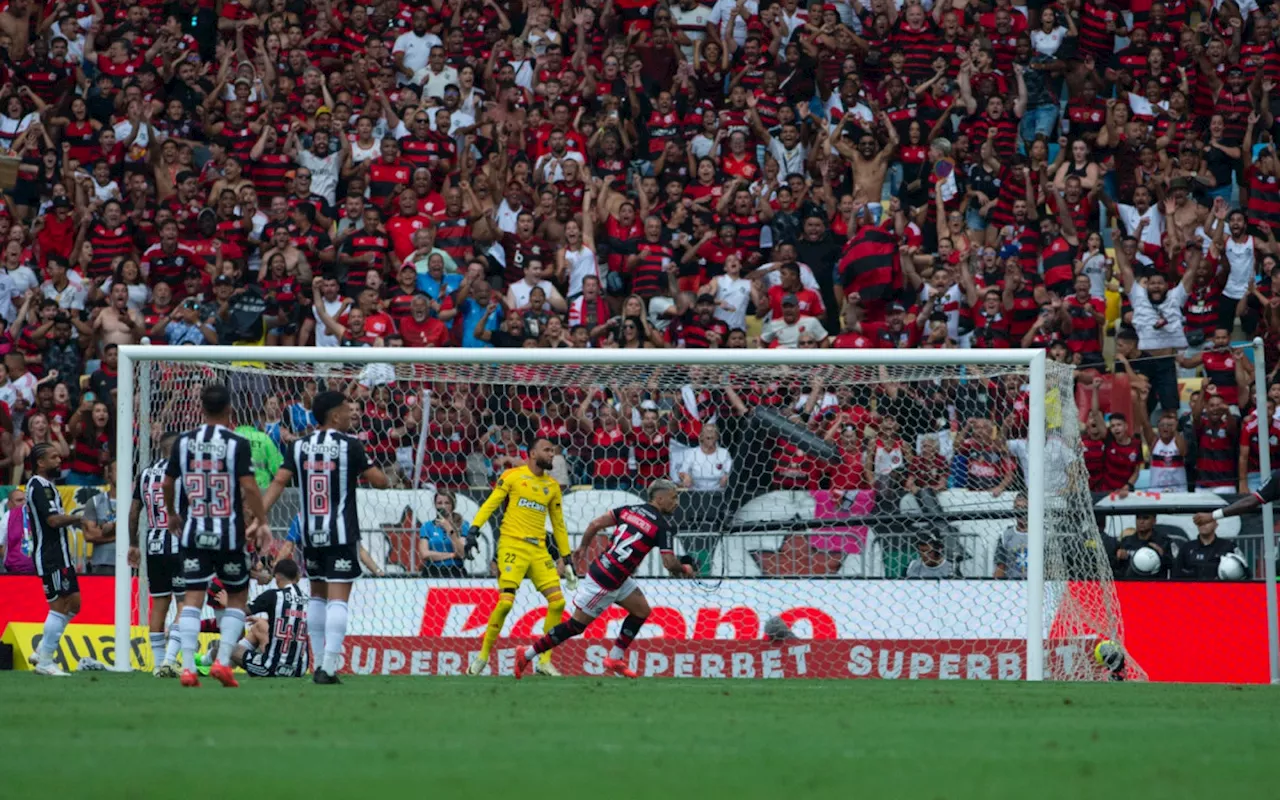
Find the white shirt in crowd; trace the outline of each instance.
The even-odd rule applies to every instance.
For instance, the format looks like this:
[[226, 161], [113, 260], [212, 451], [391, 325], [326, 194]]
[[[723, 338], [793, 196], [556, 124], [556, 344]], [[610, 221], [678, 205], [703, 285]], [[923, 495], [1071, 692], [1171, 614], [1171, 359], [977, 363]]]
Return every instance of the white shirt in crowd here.
[[1187, 299], [1187, 293], [1181, 282], [1170, 287], [1163, 302], [1158, 306], [1153, 305], [1144, 286], [1135, 281], [1129, 293], [1133, 311], [1133, 324], [1139, 337], [1139, 348], [1145, 350], [1188, 347], [1184, 329], [1183, 307]]
[[[317, 347], [337, 347], [341, 344], [338, 337], [328, 332], [327, 328], [321, 320], [317, 311], [313, 308], [312, 314], [315, 321], [315, 338]], [[337, 318], [343, 305], [343, 298], [340, 297], [332, 301], [324, 301], [326, 311], [332, 318]]]
[[582, 294], [582, 284], [585, 277], [593, 276], [599, 279], [600, 275], [595, 253], [585, 246], [581, 246], [576, 250], [565, 248], [564, 257], [568, 270], [568, 291], [570, 298]]
[[531, 285], [525, 280], [519, 280], [509, 286], [510, 295], [515, 302], [515, 308], [522, 309], [529, 307], [531, 294], [534, 288], [541, 288], [548, 301], [544, 306], [545, 310], [550, 310], [549, 300], [555, 293], [555, 289], [548, 280], [540, 280], [535, 284]]
[[1153, 205], [1149, 207], [1145, 213], [1139, 212], [1137, 208], [1128, 204], [1116, 203], [1117, 215], [1124, 224], [1126, 229], [1131, 232], [1136, 231], [1141, 221], [1145, 219], [1147, 223], [1142, 232], [1140, 242], [1158, 247], [1162, 245], [1165, 226], [1163, 215], [1157, 206]]
[[[400, 35], [393, 44], [393, 53], [404, 53], [403, 66], [414, 74], [423, 69], [427, 66], [429, 54], [432, 47], [439, 46], [444, 47], [441, 39], [429, 31], [421, 37], [411, 30]], [[411, 80], [400, 73], [397, 82], [401, 85], [407, 84]]]
[[690, 41], [690, 45], [681, 45], [685, 58], [691, 60], [693, 56], [695, 43], [704, 40], [706, 36], [706, 25], [710, 19], [711, 9], [699, 2], [691, 11], [684, 11], [678, 4], [672, 3], [670, 11], [673, 20], [679, 31], [683, 32]]
[[422, 69], [415, 72], [412, 82], [423, 87], [424, 96], [439, 98], [443, 98], [445, 87], [451, 84], [457, 85], [458, 81], [457, 71], [454, 67], [446, 65], [438, 72], [434, 72], [428, 67]]
[[732, 469], [733, 460], [727, 449], [718, 446], [713, 453], [708, 454], [700, 447], [690, 448], [681, 454], [676, 465], [677, 474], [688, 474], [693, 482], [693, 491], [717, 491], [723, 488]]
[[801, 333], [806, 333], [819, 342], [827, 338], [828, 333], [824, 327], [816, 318], [809, 316], [800, 316], [794, 324], [789, 324], [781, 318], [766, 323], [759, 338], [768, 346], [776, 340], [778, 347], [786, 349], [797, 348]]
[[[733, 279], [726, 275], [720, 275], [715, 278], [717, 308], [714, 316], [728, 325], [731, 330], [746, 328], [746, 313], [750, 295], [751, 281], [744, 278]], [[723, 303], [729, 307], [719, 305]]]
[[336, 193], [342, 156], [342, 150], [331, 153], [325, 157], [316, 156], [310, 149], [300, 149], [293, 159], [297, 164], [310, 170], [312, 174], [312, 192], [325, 198], [328, 203], [332, 205], [336, 203]]
[[[745, 44], [748, 33], [747, 20], [759, 15], [759, 3], [755, 0], [748, 0], [742, 5], [748, 13], [738, 15], [734, 20], [734, 26], [732, 32], [737, 48], [741, 48]], [[728, 24], [731, 12], [738, 3], [738, 0], [717, 0], [707, 21], [719, 27], [722, 41], [730, 35]]]

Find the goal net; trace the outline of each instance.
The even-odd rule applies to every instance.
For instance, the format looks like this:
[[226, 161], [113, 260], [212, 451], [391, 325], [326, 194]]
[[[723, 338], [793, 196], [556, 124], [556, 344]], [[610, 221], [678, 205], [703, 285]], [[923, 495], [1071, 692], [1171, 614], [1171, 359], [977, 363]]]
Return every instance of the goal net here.
[[[552, 474], [564, 488], [564, 518], [575, 548], [589, 522], [609, 509], [642, 502], [649, 481], [669, 477], [682, 487], [675, 549], [696, 567], [694, 579], [667, 578], [655, 553], [635, 576], [654, 611], [628, 655], [640, 675], [704, 677], [836, 677], [1105, 680], [1114, 674], [1094, 657], [1099, 642], [1124, 643], [1111, 574], [1088, 493], [1071, 369], [1027, 352], [945, 353], [819, 352], [422, 351], [213, 348], [127, 348], [121, 396], [123, 490], [156, 458], [160, 435], [200, 424], [200, 388], [213, 381], [231, 387], [236, 426], [259, 432], [253, 462], [263, 487], [280, 461], [278, 448], [315, 423], [307, 408], [316, 390], [339, 390], [358, 408], [355, 433], [393, 482], [389, 490], [359, 489], [358, 505], [366, 574], [353, 593], [343, 669], [360, 674], [458, 674], [479, 650], [487, 618], [498, 600], [494, 554], [500, 515], [473, 533], [468, 524], [503, 469], [522, 464], [535, 437], [548, 437], [559, 447]], [[511, 674], [515, 650], [543, 632], [546, 601], [526, 582], [489, 661], [492, 674]], [[626, 612], [614, 607], [553, 657], [565, 674], [596, 675]], [[301, 500], [295, 487], [270, 512], [274, 544], [260, 559], [301, 558], [294, 520]], [[133, 620], [145, 619], [145, 576], [128, 593]], [[578, 575], [607, 542], [606, 534], [576, 560]], [[1129, 659], [1120, 674], [1140, 679], [1141, 669]]]

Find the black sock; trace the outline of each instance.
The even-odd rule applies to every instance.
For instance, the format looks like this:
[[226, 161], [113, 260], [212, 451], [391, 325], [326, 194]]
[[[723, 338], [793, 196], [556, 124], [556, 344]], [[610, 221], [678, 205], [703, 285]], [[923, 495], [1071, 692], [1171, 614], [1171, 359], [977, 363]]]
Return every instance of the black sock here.
[[547, 651], [569, 639], [579, 635], [584, 632], [587, 626], [571, 617], [556, 626], [549, 632], [538, 640], [533, 646], [535, 653], [541, 653]]
[[[645, 618], [630, 614], [623, 620], [619, 634], [614, 644], [615, 651], [625, 651], [639, 632], [645, 622]], [[611, 651], [611, 657], [620, 658]]]

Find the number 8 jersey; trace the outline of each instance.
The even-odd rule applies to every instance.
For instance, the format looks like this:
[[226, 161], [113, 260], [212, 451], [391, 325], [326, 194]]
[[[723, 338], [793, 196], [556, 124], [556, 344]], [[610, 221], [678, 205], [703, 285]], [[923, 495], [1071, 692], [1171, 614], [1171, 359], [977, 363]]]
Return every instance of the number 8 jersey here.
[[362, 443], [352, 436], [330, 429], [322, 428], [292, 443], [282, 466], [294, 475], [301, 492], [300, 519], [304, 546], [318, 548], [355, 544], [359, 539], [359, 524], [356, 501], [356, 491], [360, 477], [370, 466]]
[[608, 548], [589, 566], [589, 576], [603, 589], [617, 589], [635, 572], [651, 550], [657, 549], [661, 552], [672, 552], [676, 530], [668, 517], [651, 504], [644, 504], [613, 509], [612, 514], [616, 523], [616, 529]]
[[245, 548], [245, 520], [243, 497], [239, 483], [241, 477], [252, 476], [249, 442], [226, 427], [214, 424], [204, 424], [180, 435], [174, 443], [164, 474], [174, 479], [177, 510], [184, 522], [181, 540], [181, 547], [204, 550], [241, 551]]

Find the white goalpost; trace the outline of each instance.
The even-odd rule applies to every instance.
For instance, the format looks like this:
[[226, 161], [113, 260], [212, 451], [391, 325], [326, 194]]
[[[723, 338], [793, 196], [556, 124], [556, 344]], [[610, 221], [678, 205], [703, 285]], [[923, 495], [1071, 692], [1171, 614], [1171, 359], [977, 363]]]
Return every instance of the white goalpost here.
[[[274, 423], [263, 407], [291, 402], [313, 382], [347, 391], [369, 409], [361, 428], [401, 477], [398, 489], [361, 489], [361, 524], [372, 559], [389, 577], [360, 581], [353, 599], [352, 670], [444, 674], [456, 667], [445, 647], [465, 653], [480, 640], [466, 603], [484, 604], [494, 523], [479, 532], [480, 551], [437, 571], [417, 526], [430, 521], [439, 495], [447, 493], [465, 522], [483, 500], [493, 476], [534, 434], [561, 436], [571, 537], [577, 543], [581, 518], [643, 493], [643, 481], [661, 472], [682, 481], [699, 448], [728, 465], [719, 485], [703, 493], [690, 473], [682, 498], [681, 550], [700, 560], [695, 582], [637, 573], [655, 612], [633, 655], [654, 675], [757, 675], [999, 677], [1033, 680], [1105, 680], [1113, 677], [1093, 660], [1094, 643], [1124, 640], [1116, 597], [1087, 490], [1071, 367], [1048, 362], [1042, 350], [829, 350], [401, 349], [139, 345], [120, 347], [116, 437], [119, 502], [126, 508], [141, 470], [154, 461], [160, 433], [199, 424], [199, 386], [216, 380], [232, 387], [235, 424]], [[114, 614], [116, 642], [130, 641], [131, 624], [146, 624], [145, 566], [134, 588], [126, 547], [118, 547]], [[502, 641], [526, 635], [541, 602], [522, 591]], [[921, 487], [924, 466], [939, 448], [950, 466], [936, 487]], [[950, 564], [955, 576], [928, 582], [911, 580], [913, 569], [940, 570]], [[556, 658], [578, 658], [588, 674], [594, 658], [589, 637], [583, 649]], [[285, 540], [289, 516], [269, 520], [276, 540]], [[978, 470], [994, 464], [1001, 484], [992, 490]], [[772, 670], [774, 642], [793, 643]], [[1007, 478], [988, 452], [1006, 453]], [[643, 461], [662, 442], [662, 464]], [[1025, 494], [1025, 532], [1014, 507]], [[1129, 658], [1128, 678], [1142, 678], [1141, 668]], [[130, 670], [129, 658], [116, 658], [115, 670]], [[607, 439], [616, 418], [624, 432]], [[707, 451], [703, 433], [720, 437]], [[500, 654], [494, 672], [509, 668]]]

